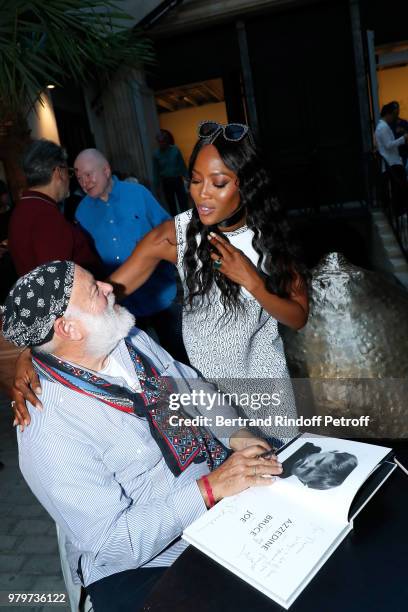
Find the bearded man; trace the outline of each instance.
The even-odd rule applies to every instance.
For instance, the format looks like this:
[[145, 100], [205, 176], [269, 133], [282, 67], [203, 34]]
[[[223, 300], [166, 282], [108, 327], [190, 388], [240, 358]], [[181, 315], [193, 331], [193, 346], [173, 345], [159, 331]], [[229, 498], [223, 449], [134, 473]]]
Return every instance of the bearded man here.
[[[29, 404], [31, 424], [18, 434], [20, 468], [30, 488], [55, 521], [65, 537], [68, 559], [74, 581], [82, 583], [90, 596], [95, 612], [138, 611], [156, 580], [187, 546], [180, 538], [182, 531], [217, 501], [254, 485], [267, 486], [282, 469], [275, 456], [267, 459], [259, 456], [271, 447], [246, 431], [236, 430], [218, 439], [206, 428], [190, 428], [182, 412], [172, 425], [173, 412], [168, 404], [173, 396], [209, 388], [192, 369], [176, 361], [149, 337], [134, 327], [133, 315], [115, 303], [111, 285], [96, 281], [91, 274], [72, 262], [58, 261], [40, 266], [19, 280], [8, 296], [4, 310], [3, 335], [17, 346], [31, 346], [34, 363], [41, 380], [43, 410], [39, 411]], [[206, 405], [192, 403], [187, 409], [190, 416], [208, 414]], [[236, 416], [233, 407], [222, 404], [222, 412], [228, 419]]]

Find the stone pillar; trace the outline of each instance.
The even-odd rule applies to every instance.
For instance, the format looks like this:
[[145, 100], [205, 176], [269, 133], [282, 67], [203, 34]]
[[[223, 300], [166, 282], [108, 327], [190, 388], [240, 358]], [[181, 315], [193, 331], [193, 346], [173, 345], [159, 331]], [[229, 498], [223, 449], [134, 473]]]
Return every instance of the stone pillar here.
[[367, 71], [364, 54], [364, 48], [362, 35], [359, 0], [349, 0], [349, 5], [353, 48], [355, 64], [355, 73], [356, 79], [359, 114], [361, 130], [362, 154], [362, 167], [364, 182], [365, 199], [371, 205], [373, 201], [373, 193], [370, 181], [370, 158], [373, 145], [372, 141], [371, 124], [368, 92]]
[[88, 90], [87, 95], [87, 107], [91, 128], [94, 134], [96, 146], [102, 150], [112, 164], [112, 169], [131, 174], [150, 189], [153, 183], [152, 156], [156, 145], [155, 137], [159, 129], [159, 124], [153, 92], [146, 85], [143, 72], [139, 70], [124, 70], [118, 72], [110, 81], [109, 85], [105, 87], [99, 97]]
[[147, 85], [145, 81], [144, 74], [140, 71], [134, 71], [134, 78], [129, 82], [139, 129], [140, 140], [142, 147], [144, 159], [146, 176], [149, 186], [153, 187], [153, 153], [157, 146], [156, 137], [160, 128], [154, 93]]

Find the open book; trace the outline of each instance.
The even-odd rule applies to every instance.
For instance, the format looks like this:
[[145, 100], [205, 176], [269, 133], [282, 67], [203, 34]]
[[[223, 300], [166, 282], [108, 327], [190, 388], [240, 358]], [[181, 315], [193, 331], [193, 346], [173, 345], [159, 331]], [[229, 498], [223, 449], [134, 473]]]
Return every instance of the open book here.
[[352, 528], [353, 519], [397, 466], [391, 461], [391, 449], [374, 445], [302, 433], [279, 452], [279, 458], [283, 465], [283, 474], [269, 487], [253, 487], [237, 495], [225, 498], [186, 529], [183, 535], [184, 539], [287, 609], [291, 605]]

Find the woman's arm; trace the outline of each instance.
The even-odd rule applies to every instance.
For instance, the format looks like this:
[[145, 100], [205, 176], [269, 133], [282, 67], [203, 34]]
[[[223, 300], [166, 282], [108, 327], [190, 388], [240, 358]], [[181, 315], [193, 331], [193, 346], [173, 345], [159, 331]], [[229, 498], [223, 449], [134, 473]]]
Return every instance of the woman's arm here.
[[260, 277], [255, 268], [256, 275], [246, 288], [250, 292], [266, 311], [280, 322], [295, 330], [301, 329], [307, 322], [309, 310], [306, 285], [302, 278], [297, 273], [291, 285], [290, 293], [288, 298], [283, 298], [271, 293], [266, 289], [264, 279]]
[[296, 330], [301, 328], [306, 324], [308, 317], [308, 298], [306, 285], [302, 278], [299, 274], [295, 274], [290, 289], [288, 298], [282, 298], [275, 294], [269, 292], [266, 288], [264, 280], [248, 257], [241, 251], [233, 246], [216, 234], [211, 234], [209, 238], [211, 242], [217, 249], [221, 256], [211, 252], [212, 261], [220, 260], [221, 264], [219, 271], [229, 278], [249, 291], [265, 310], [280, 322]]
[[162, 259], [174, 264], [177, 262], [176, 232], [174, 220], [172, 219], [159, 225], [149, 232], [137, 245], [130, 256], [118, 269], [113, 272], [107, 280], [113, 284], [116, 292], [119, 297], [123, 297], [128, 295], [145, 283]]
[[14, 426], [19, 425], [22, 432], [30, 423], [31, 419], [26, 404], [27, 400], [39, 410], [42, 410], [42, 405], [38, 397], [42, 391], [39, 379], [32, 363], [32, 357], [30, 348], [26, 348], [19, 356], [16, 363], [15, 376], [11, 393], [12, 403], [12, 407], [14, 414]]

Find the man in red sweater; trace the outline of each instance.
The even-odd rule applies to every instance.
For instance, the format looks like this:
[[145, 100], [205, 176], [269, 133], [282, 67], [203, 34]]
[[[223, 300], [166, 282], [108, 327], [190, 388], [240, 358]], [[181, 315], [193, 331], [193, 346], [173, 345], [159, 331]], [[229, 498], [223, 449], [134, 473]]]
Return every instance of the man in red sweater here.
[[54, 260], [71, 260], [92, 272], [95, 276], [100, 277], [102, 272], [101, 263], [88, 238], [80, 228], [66, 220], [58, 207], [58, 203], [69, 195], [69, 170], [67, 164], [67, 155], [64, 149], [50, 141], [43, 139], [33, 141], [23, 157], [23, 169], [29, 190], [23, 193], [12, 214], [9, 227], [8, 245], [18, 275], [22, 276], [39, 265]]
[[[23, 169], [29, 189], [23, 193], [11, 215], [8, 234], [8, 247], [18, 275], [21, 277], [41, 264], [56, 260], [71, 260], [89, 270], [98, 278], [104, 278], [103, 267], [87, 236], [79, 227], [67, 221], [58, 208], [58, 203], [69, 195], [69, 170], [67, 164], [67, 155], [64, 149], [50, 141], [42, 139], [33, 141], [25, 153], [23, 160]], [[5, 341], [0, 332], [0, 388], [9, 392], [13, 382], [15, 362], [19, 353], [11, 344]]]

